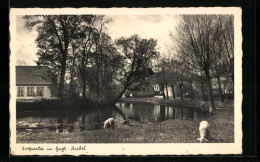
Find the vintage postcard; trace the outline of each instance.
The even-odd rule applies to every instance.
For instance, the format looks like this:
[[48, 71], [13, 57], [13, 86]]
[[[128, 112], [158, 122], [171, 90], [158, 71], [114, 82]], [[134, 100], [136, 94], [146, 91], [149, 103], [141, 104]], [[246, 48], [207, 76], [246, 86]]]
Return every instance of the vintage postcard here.
[[77, 9], [71, 8], [52, 9], [36, 8], [11, 8], [10, 13], [10, 133], [10, 155], [170, 155], [201, 155], [224, 154], [242, 154], [242, 31], [241, 8], [235, 7], [215, 7], [209, 8], [201, 7], [197, 8], [84, 8]]

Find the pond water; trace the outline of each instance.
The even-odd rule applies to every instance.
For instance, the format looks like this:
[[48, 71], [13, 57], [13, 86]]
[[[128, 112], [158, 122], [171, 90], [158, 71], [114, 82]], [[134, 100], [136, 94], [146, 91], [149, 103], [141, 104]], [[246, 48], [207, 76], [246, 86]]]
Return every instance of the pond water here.
[[120, 102], [115, 105], [120, 109], [127, 119], [132, 119], [136, 121], [158, 121], [158, 122], [170, 119], [189, 120], [193, 120], [199, 117], [201, 114], [196, 108], [190, 107], [180, 107], [172, 106], [160, 105], [156, 105], [148, 103], [128, 103]]
[[[40, 125], [43, 126], [49, 126], [54, 125], [58, 123], [68, 124], [76, 126], [84, 126], [89, 127], [86, 129], [102, 129], [104, 121], [112, 116], [117, 121], [121, 122], [127, 119], [138, 122], [142, 121], [153, 122], [159, 122], [170, 119], [175, 120], [193, 120], [197, 118], [201, 115], [197, 109], [190, 107], [178, 107], [161, 105], [157, 105], [146, 103], [135, 103], [117, 102], [114, 106], [89, 108], [85, 110], [71, 110], [63, 109], [65, 110], [55, 109], [51, 110], [37, 109], [33, 110], [33, 109], [25, 111], [26, 110], [17, 110], [17, 128], [27, 127], [36, 127]], [[37, 126], [32, 124], [37, 122]]]

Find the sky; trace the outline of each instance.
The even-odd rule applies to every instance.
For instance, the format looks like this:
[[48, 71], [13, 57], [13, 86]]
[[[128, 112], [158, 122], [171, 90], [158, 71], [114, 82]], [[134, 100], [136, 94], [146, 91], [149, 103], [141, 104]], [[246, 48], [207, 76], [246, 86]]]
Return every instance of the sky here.
[[[126, 37], [130, 37], [131, 35], [138, 34], [141, 38], [145, 38], [147, 39], [152, 38], [158, 40], [157, 48], [160, 53], [163, 54], [167, 53], [166, 46], [169, 46], [171, 44], [171, 40], [169, 36], [169, 31], [173, 32], [176, 24], [175, 17], [172, 15], [111, 15], [108, 16], [112, 18], [112, 22], [108, 26], [108, 30], [107, 28], [109, 34], [112, 38], [114, 40], [122, 36]], [[37, 58], [36, 54], [37, 52], [37, 48], [35, 42], [37, 36], [37, 32], [35, 29], [30, 31], [24, 27], [25, 21], [21, 16], [17, 16], [16, 19], [16, 62], [21, 61], [26, 62], [26, 65], [36, 65]]]

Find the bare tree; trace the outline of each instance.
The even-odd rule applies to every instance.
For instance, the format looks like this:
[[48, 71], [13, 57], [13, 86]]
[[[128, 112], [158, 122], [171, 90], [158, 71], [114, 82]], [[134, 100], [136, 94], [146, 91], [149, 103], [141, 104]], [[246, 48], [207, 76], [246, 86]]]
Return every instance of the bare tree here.
[[155, 73], [155, 77], [158, 83], [159, 83], [161, 88], [162, 88], [163, 94], [163, 98], [164, 100], [168, 98], [167, 97], [165, 94], [165, 90], [166, 90], [168, 89], [165, 89], [166, 87], [167, 82], [165, 65], [165, 64], [161, 62], [163, 61], [159, 61], [158, 65], [157, 63], [155, 70], [156, 68]]
[[214, 110], [215, 108], [212, 94], [212, 90], [210, 80], [211, 79], [210, 72], [210, 68], [217, 57], [216, 52], [216, 46], [218, 45], [218, 41], [221, 33], [218, 29], [216, 25], [218, 21], [218, 17], [215, 15], [180, 15], [180, 21], [176, 29], [177, 33], [175, 36], [171, 35], [177, 45], [177, 52], [183, 59], [194, 67], [198, 69], [203, 70], [205, 74], [205, 79], [207, 84], [208, 98], [209, 104]]
[[217, 79], [218, 87], [219, 92], [222, 104], [224, 101], [224, 97], [222, 92], [221, 81], [221, 77], [225, 75], [222, 75], [225, 73], [225, 69], [223, 65], [222, 66], [221, 62], [217, 62], [218, 61], [214, 62], [214, 63], [211, 69], [213, 70], [211, 70], [212, 72], [212, 76]]
[[176, 73], [176, 83], [177, 83], [179, 87], [181, 100], [183, 100], [183, 89], [184, 81], [188, 80], [187, 79], [187, 67], [185, 62], [183, 61], [185, 60], [175, 60], [175, 62], [177, 69], [175, 75]]
[[226, 72], [227, 76], [231, 78], [234, 85], [234, 16], [232, 15], [219, 15], [217, 19], [217, 27], [220, 33], [220, 36], [217, 41], [217, 48], [216, 46], [217, 51], [216, 53], [222, 64], [222, 69], [225, 69], [225, 74]]
[[193, 70], [193, 76], [195, 77], [193, 77], [195, 81], [195, 82], [199, 83], [199, 84], [201, 88], [202, 98], [205, 102], [206, 101], [205, 90], [204, 91], [205, 80], [205, 76], [203, 72], [204, 71], [199, 70], [195, 70], [194, 72]]

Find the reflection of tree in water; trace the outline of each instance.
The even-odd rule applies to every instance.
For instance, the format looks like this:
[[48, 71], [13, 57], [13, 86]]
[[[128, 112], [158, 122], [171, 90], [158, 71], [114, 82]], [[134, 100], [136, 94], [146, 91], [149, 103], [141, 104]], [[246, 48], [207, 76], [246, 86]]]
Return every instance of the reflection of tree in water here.
[[130, 109], [130, 103], [125, 103], [125, 107], [129, 107]]
[[176, 107], [170, 106], [158, 105], [154, 105], [153, 114], [153, 118], [155, 121], [162, 120], [172, 119], [189, 120], [193, 120], [194, 118], [194, 114], [197, 113], [194, 109], [195, 108], [189, 107]]
[[160, 108], [160, 113], [159, 117], [160, 115], [159, 120], [161, 121], [165, 120], [165, 108], [166, 106], [165, 105], [161, 105]]
[[175, 117], [174, 112], [175, 114], [175, 109], [171, 106], [166, 106], [165, 117], [165, 119], [175, 119]]
[[103, 123], [107, 119], [112, 117], [120, 121], [128, 118], [140, 121], [160, 121], [170, 119], [190, 119], [188, 120], [196, 119], [198, 115], [195, 109], [191, 107], [184, 108], [176, 107], [161, 105], [156, 105], [144, 103], [135, 103], [137, 104], [129, 103], [123, 103], [121, 104], [117, 103], [117, 106], [115, 105], [106, 106], [102, 107], [88, 108], [82, 111], [75, 111], [61, 110], [57, 111], [57, 110], [46, 113], [39, 112], [19, 114], [17, 121], [38, 122], [51, 123], [58, 122], [62, 121], [64, 124], [69, 123], [67, 124], [78, 122], [83, 125], [88, 124], [99, 123]]
[[160, 110], [160, 105], [154, 105], [154, 119], [156, 122], [159, 118]]
[[135, 110], [132, 108], [134, 107], [132, 103], [127, 103], [121, 102], [118, 104], [116, 104], [117, 108], [121, 110], [121, 111], [124, 115], [126, 119], [135, 119], [136, 117]]
[[113, 110], [114, 107], [112, 106], [107, 106], [105, 107], [97, 107], [85, 110], [86, 111], [83, 111], [81, 116], [80, 123], [84, 124], [88, 123], [89, 124], [97, 123], [101, 123], [105, 120], [114, 116], [112, 114]]
[[182, 116], [183, 116], [182, 119], [185, 120], [189, 119], [190, 113], [189, 115], [190, 112], [188, 108], [182, 108], [183, 111]]
[[153, 112], [154, 106], [153, 104], [141, 103], [135, 103], [137, 104], [133, 104], [133, 109], [135, 112], [136, 116], [135, 118], [142, 121], [147, 122], [153, 120], [154, 120], [154, 116]]
[[31, 112], [19, 112], [19, 114], [17, 118], [17, 122], [24, 121], [22, 122], [35, 123], [39, 123], [50, 124], [52, 125], [56, 123], [73, 124], [85, 126], [97, 125], [100, 127], [106, 119], [113, 117], [113, 118], [123, 120], [125, 117], [123, 113], [114, 105], [115, 106], [111, 105], [110, 106], [102, 107], [93, 107], [87, 108], [83, 110], [77, 111], [79, 110], [72, 110], [62, 109], [64, 110], [58, 109], [47, 111], [43, 111], [35, 110]]
[[153, 112], [154, 106], [153, 104], [141, 103], [117, 103], [116, 106], [120, 109], [127, 119], [134, 119], [139, 121], [148, 120], [146, 121], [154, 120], [154, 116]]
[[175, 109], [175, 113], [174, 116], [175, 114], [175, 119], [182, 119], [182, 108], [174, 108]]
[[118, 104], [116, 105], [114, 105], [112, 113], [112, 116], [116, 119], [120, 120], [124, 120], [127, 119], [127, 118], [120, 108]]

